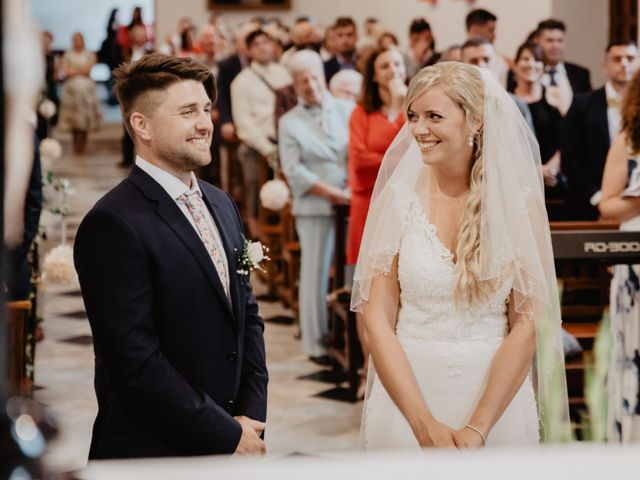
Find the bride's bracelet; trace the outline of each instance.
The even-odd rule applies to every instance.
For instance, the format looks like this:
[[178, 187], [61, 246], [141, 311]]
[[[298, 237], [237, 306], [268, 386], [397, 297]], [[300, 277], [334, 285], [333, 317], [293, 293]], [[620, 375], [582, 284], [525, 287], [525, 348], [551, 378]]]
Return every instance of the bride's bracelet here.
[[466, 424], [465, 427], [470, 429], [477, 433], [480, 437], [481, 437], [483, 446], [487, 445], [486, 444], [486, 439], [484, 434], [477, 428], [472, 425], [468, 424]]

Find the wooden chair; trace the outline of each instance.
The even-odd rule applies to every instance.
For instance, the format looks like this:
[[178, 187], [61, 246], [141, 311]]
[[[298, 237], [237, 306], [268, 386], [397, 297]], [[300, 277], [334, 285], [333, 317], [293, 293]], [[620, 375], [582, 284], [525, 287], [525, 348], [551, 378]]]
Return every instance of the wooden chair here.
[[26, 370], [27, 360], [27, 346], [29, 342], [29, 321], [31, 309], [31, 302], [27, 300], [23, 301], [15, 301], [7, 303], [7, 320], [9, 324], [9, 395], [28, 396], [32, 396], [32, 382]]
[[300, 245], [295, 228], [295, 219], [291, 212], [291, 205], [290, 203], [285, 206], [281, 212], [281, 236], [280, 243], [282, 250], [282, 259], [283, 267], [277, 280], [277, 294], [285, 306], [289, 308], [293, 311], [296, 322], [299, 317], [299, 303], [298, 299], [301, 253]]

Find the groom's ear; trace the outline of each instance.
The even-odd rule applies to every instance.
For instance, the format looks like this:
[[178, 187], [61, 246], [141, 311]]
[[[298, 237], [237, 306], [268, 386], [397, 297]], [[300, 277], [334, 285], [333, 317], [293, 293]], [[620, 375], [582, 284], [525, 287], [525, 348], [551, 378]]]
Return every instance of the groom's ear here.
[[144, 142], [149, 142], [152, 136], [150, 127], [149, 120], [144, 114], [136, 111], [135, 111], [130, 115], [129, 122], [132, 129], [137, 137]]

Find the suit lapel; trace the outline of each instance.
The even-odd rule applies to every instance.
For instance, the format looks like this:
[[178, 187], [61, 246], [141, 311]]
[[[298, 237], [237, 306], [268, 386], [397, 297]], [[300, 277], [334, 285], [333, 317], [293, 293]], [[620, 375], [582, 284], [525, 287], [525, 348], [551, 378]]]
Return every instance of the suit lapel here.
[[215, 292], [227, 307], [229, 315], [233, 315], [230, 304], [211, 258], [199, 236], [175, 202], [157, 182], [135, 165], [129, 178], [133, 182], [138, 186], [146, 197], [157, 202], [156, 212], [160, 217], [173, 231], [180, 239], [197, 261]]
[[596, 92], [596, 120], [599, 126], [605, 134], [606, 138], [607, 146], [610, 142], [610, 137], [608, 119], [608, 114], [607, 110], [608, 108], [605, 88], [603, 87]]
[[230, 236], [230, 232], [234, 231], [233, 225], [229, 225], [215, 200], [207, 193], [201, 182], [199, 182], [205, 203], [213, 218], [221, 238], [227, 261], [229, 276], [229, 283], [231, 299], [231, 306], [236, 321], [240, 318], [239, 306], [240, 290], [240, 279], [237, 270], [237, 261], [240, 253], [237, 249], [236, 244]]

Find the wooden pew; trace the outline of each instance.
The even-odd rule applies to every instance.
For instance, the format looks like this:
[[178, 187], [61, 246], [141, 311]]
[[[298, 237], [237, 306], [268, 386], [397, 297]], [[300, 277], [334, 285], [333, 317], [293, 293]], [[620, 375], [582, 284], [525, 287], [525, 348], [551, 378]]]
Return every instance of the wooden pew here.
[[32, 382], [28, 375], [26, 370], [27, 360], [27, 348], [30, 338], [29, 319], [32, 305], [30, 301], [26, 300], [24, 301], [15, 301], [6, 303], [7, 313], [7, 320], [9, 324], [9, 394], [20, 396], [32, 396]]
[[353, 402], [358, 400], [357, 395], [360, 382], [360, 370], [363, 365], [363, 355], [358, 335], [355, 314], [350, 309], [350, 290], [345, 289], [346, 241], [349, 210], [349, 206], [334, 206], [335, 232], [335, 244], [333, 274], [333, 289], [329, 295], [328, 305], [329, 311], [329, 329], [327, 341], [329, 355], [334, 369], [343, 372], [347, 386], [344, 390], [344, 399]]

